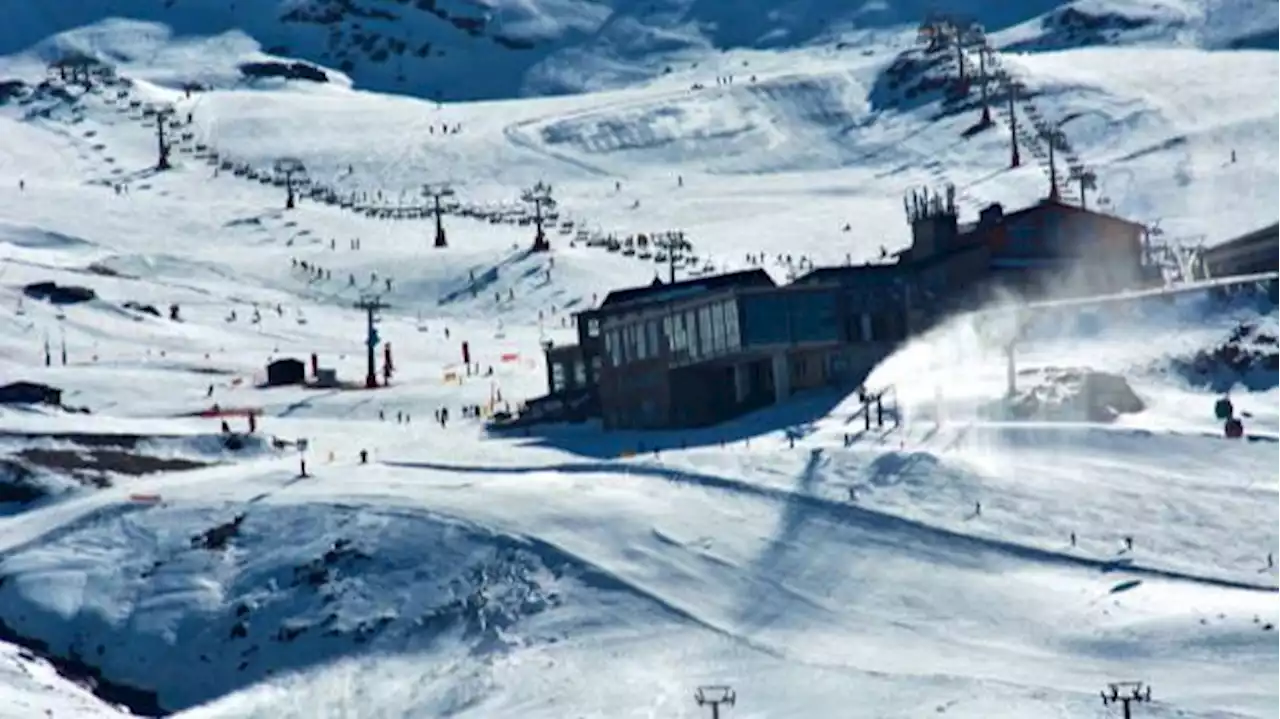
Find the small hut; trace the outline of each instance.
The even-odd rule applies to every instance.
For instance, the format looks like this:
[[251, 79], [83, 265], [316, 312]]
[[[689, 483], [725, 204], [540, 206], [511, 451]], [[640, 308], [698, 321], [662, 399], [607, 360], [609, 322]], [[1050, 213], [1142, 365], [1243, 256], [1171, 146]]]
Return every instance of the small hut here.
[[277, 386], [301, 384], [305, 383], [305, 365], [303, 361], [293, 358], [283, 358], [271, 362], [267, 367], [267, 386]]

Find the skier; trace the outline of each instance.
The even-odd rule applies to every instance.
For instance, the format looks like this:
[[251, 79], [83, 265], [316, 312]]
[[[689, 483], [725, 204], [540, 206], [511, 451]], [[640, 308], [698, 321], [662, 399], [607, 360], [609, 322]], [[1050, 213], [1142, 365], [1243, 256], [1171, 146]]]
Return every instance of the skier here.
[[1077, 536], [1074, 531], [1070, 533], [1070, 543], [1072, 547], [1077, 546]]
[[976, 501], [974, 511], [975, 516], [981, 516], [981, 505], [980, 501]]
[[1133, 548], [1133, 537], [1128, 535], [1124, 536], [1124, 541], [1127, 551], [1131, 551]]
[[368, 454], [367, 449], [361, 449], [359, 453], [360, 461], [361, 464], [367, 464]]

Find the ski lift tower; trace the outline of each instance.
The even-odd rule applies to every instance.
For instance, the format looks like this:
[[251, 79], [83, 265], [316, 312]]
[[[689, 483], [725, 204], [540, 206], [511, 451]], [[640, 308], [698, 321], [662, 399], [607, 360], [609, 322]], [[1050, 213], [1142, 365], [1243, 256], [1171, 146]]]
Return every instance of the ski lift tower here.
[[533, 186], [524, 190], [521, 196], [521, 201], [532, 208], [534, 212], [534, 222], [536, 230], [535, 238], [532, 248], [532, 252], [545, 252], [550, 250], [550, 244], [545, 235], [544, 224], [547, 212], [555, 208], [557, 204], [552, 195], [552, 186], [540, 181]]
[[720, 705], [734, 706], [736, 702], [736, 694], [731, 687], [724, 685], [708, 685], [698, 687], [694, 695], [696, 703], [700, 706], [711, 706], [711, 719], [720, 719]]
[[156, 110], [155, 115], [157, 137], [158, 157], [155, 168], [158, 172], [171, 169], [170, 155], [172, 146], [171, 141], [166, 132], [166, 125], [173, 122], [175, 110], [171, 105]]
[[366, 312], [367, 320], [366, 346], [367, 356], [366, 388], [372, 389], [377, 387], [376, 355], [375, 351], [380, 341], [377, 329], [377, 323], [380, 318], [378, 314], [379, 310], [391, 307], [382, 301], [380, 295], [363, 295], [353, 306]]
[[422, 189], [423, 195], [432, 199], [433, 204], [432, 209], [435, 222], [435, 232], [434, 247], [439, 248], [447, 247], [447, 241], [442, 219], [443, 209], [441, 199], [454, 196], [455, 192], [449, 184], [441, 183], [425, 184]]
[[1144, 687], [1143, 683], [1139, 681], [1109, 683], [1108, 689], [1102, 692], [1103, 705], [1122, 704], [1124, 719], [1132, 719], [1132, 713], [1131, 704], [1140, 703], [1150, 703], [1152, 699], [1151, 689], [1149, 685]]

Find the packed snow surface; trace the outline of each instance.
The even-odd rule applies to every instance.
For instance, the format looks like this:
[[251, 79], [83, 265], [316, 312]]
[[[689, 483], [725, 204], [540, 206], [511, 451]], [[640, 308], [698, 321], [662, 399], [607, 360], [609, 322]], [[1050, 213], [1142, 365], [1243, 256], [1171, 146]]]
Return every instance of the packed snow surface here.
[[[489, 436], [463, 405], [515, 405], [547, 390], [541, 343], [572, 341], [572, 316], [616, 288], [648, 283], [666, 264], [577, 239], [683, 230], [698, 258], [679, 273], [742, 269], [759, 252], [779, 282], [813, 264], [863, 262], [908, 245], [900, 198], [908, 186], [956, 184], [967, 220], [990, 201], [1016, 209], [1044, 195], [1049, 180], [1035, 160], [1010, 171], [1005, 123], [973, 134], [978, 108], [888, 90], [885, 67], [913, 46], [918, 2], [842, 19], [805, 11], [731, 28], [727, 3], [698, 3], [677, 37], [635, 3], [490, 2], [493, 27], [548, 43], [527, 60], [503, 59], [465, 104], [374, 93], [395, 83], [364, 66], [326, 72], [331, 82], [243, 81], [239, 63], [277, 61], [280, 24], [251, 13], [208, 23], [219, 3], [176, 2], [177, 15], [127, 3], [101, 24], [103, 3], [79, 2], [64, 15], [27, 2], [0, 33], [0, 75], [27, 88], [0, 104], [0, 384], [24, 379], [61, 387], [67, 408], [0, 408], [0, 459], [19, 457], [45, 494], [30, 503], [0, 506], [0, 615], [6, 634], [101, 673], [100, 700], [16, 645], [0, 644], [0, 716], [116, 716], [110, 700], [197, 717], [698, 717], [697, 685], [732, 684], [739, 696], [728, 716], [1007, 717], [1100, 716], [1106, 683], [1140, 678], [1154, 688], [1142, 717], [1275, 717], [1278, 699], [1276, 384], [1232, 388], [1249, 441], [1225, 441], [1211, 390], [1177, 372], [1177, 360], [1220, 345], [1242, 321], [1276, 336], [1276, 306], [1184, 298], [1045, 312], [1018, 344], [1020, 378], [1063, 366], [1124, 377], [1144, 407], [1106, 422], [1000, 421], [980, 411], [1005, 392], [1005, 359], [984, 319], [964, 316], [904, 345], [868, 382], [893, 389], [886, 425], [865, 430], [855, 399], [820, 391], [711, 430], [607, 434], [592, 426], [537, 428], [526, 436]], [[1213, 244], [1276, 221], [1279, 110], [1275, 50], [1208, 51], [1274, 29], [1274, 4], [1251, 15], [1247, 3], [1071, 4], [1147, 23], [1076, 48], [1042, 14], [1063, 9], [1048, 1], [986, 19], [1002, 59], [1099, 178], [1089, 202], [1161, 229], [1166, 239]], [[522, 188], [546, 180], [560, 205], [549, 254], [529, 253], [532, 226], [447, 213], [448, 248], [434, 249], [429, 219], [381, 219], [304, 197], [284, 211], [284, 187], [246, 177], [286, 156], [302, 161], [312, 182], [386, 206], [421, 206], [424, 183], [450, 183], [468, 215], [513, 213]], [[370, 292], [385, 299], [378, 334], [393, 347], [396, 373], [386, 389], [261, 388], [269, 359], [311, 357], [353, 386], [363, 384], [365, 316], [351, 305]], [[129, 86], [37, 87], [52, 52], [72, 46], [118, 65]], [[155, 172], [156, 126], [141, 111], [150, 103], [174, 104], [175, 168]], [[133, 462], [184, 460], [183, 470], [100, 471], [83, 465], [106, 443]], [[55, 305], [23, 295], [37, 281], [92, 288], [88, 301]], [[217, 403], [235, 433], [254, 409], [263, 441], [226, 446], [218, 418], [198, 415]], [[563, 73], [608, 74], [595, 93], [511, 99], [517, 94], [595, 86]], [[299, 28], [292, 50], [311, 62], [327, 63]], [[232, 163], [225, 169], [197, 154], [198, 144]], [[462, 370], [462, 341], [482, 372]], [[186, 98], [188, 80], [212, 87]]]

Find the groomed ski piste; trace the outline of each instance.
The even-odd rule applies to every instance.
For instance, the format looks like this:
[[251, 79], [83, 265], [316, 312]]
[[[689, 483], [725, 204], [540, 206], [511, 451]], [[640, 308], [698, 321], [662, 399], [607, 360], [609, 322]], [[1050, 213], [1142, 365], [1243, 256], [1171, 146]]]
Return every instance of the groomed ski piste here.
[[[551, 254], [528, 253], [532, 227], [446, 215], [449, 248], [433, 249], [430, 220], [380, 220], [305, 198], [286, 212], [283, 191], [175, 151], [173, 170], [155, 173], [156, 129], [139, 112], [146, 103], [173, 103], [189, 138], [254, 168], [297, 157], [314, 179], [348, 191], [418, 202], [422, 184], [449, 182], [469, 206], [510, 207], [534, 181], [551, 183], [563, 217], [594, 234], [685, 231], [703, 265], [742, 270], [746, 253], [765, 253], [780, 282], [796, 269], [776, 256], [809, 257], [815, 265], [865, 261], [908, 244], [900, 196], [907, 187], [952, 181], [975, 203], [1031, 204], [1048, 189], [1041, 167], [1010, 169], [1003, 129], [963, 137], [975, 114], [944, 112], [939, 98], [885, 98], [879, 74], [916, 41], [910, 17], [843, 48], [825, 40], [766, 50], [711, 50], [666, 75], [619, 44], [600, 73], [642, 79], [583, 94], [445, 104], [363, 91], [332, 69], [330, 84], [238, 82], [236, 63], [266, 57], [246, 35], [167, 34], [142, 11], [37, 43], [62, 27], [31, 26], [29, 41], [0, 61], [0, 77], [38, 84], [54, 44], [94, 51], [132, 81], [126, 98], [102, 88], [0, 103], [0, 384], [24, 379], [63, 388], [62, 409], [0, 408], [0, 474], [44, 495], [0, 508], [0, 717], [102, 717], [172, 713], [185, 719], [363, 717], [699, 717], [694, 688], [724, 683], [738, 692], [725, 717], [1097, 717], [1118, 715], [1098, 697], [1110, 681], [1143, 680], [1154, 692], [1140, 717], [1275, 717], [1280, 695], [1277, 632], [1278, 395], [1275, 372], [1229, 388], [1249, 438], [1227, 441], [1213, 411], [1219, 393], [1183, 370], [1246, 322], [1277, 335], [1276, 307], [1194, 293], [1115, 307], [1044, 312], [1017, 345], [1021, 384], [1061, 368], [1121, 375], [1143, 404], [1113, 421], [1010, 420], [990, 411], [1006, 391], [1005, 359], [982, 320], [961, 316], [903, 346], [867, 382], [895, 390], [890, 422], [866, 431], [855, 398], [812, 393], [714, 428], [679, 432], [604, 432], [592, 425], [533, 427], [527, 435], [490, 435], [460, 407], [534, 398], [547, 390], [541, 343], [573, 341], [571, 315], [619, 288], [645, 284], [666, 267], [553, 233]], [[1058, 118], [1116, 213], [1212, 244], [1276, 221], [1278, 154], [1277, 56], [1272, 50], [1217, 50], [1230, 30], [1257, 32], [1247, 3], [1159, 4], [1183, 19], [1132, 43], [1005, 54], [1046, 115]], [[351, 305], [371, 291], [386, 301], [378, 334], [394, 348], [396, 372], [385, 389], [257, 388], [269, 359], [310, 356], [356, 385], [364, 378], [364, 315]], [[260, 412], [255, 433], [228, 448], [210, 405]], [[36, 281], [93, 288], [93, 300], [56, 306], [22, 295]], [[1031, 15], [1005, 29], [1005, 43], [1030, 42]], [[177, 85], [190, 79], [214, 88], [187, 98]], [[462, 341], [483, 373], [461, 371]], [[238, 436], [246, 419], [225, 417]]]

